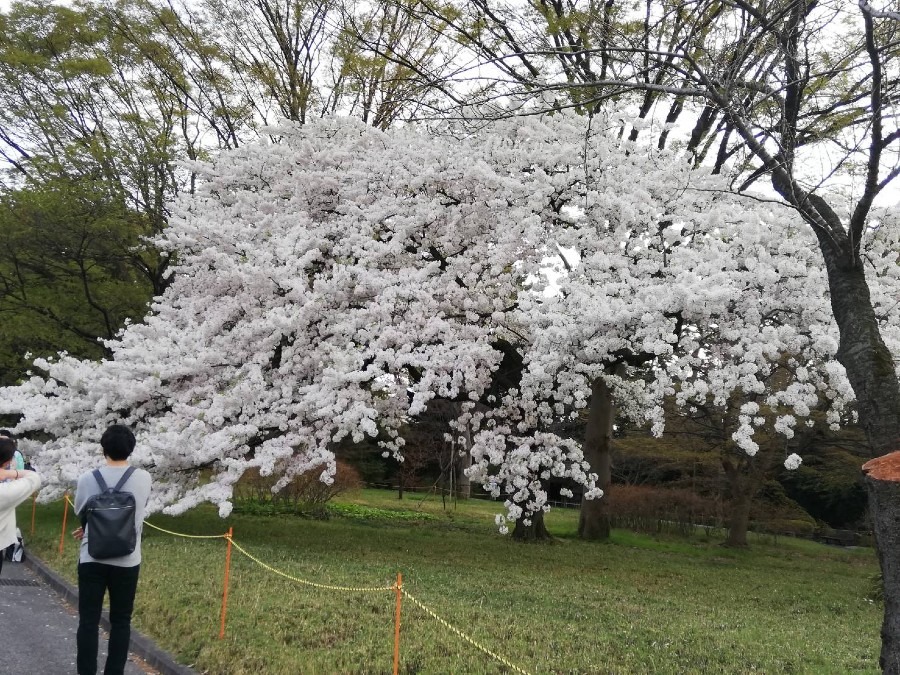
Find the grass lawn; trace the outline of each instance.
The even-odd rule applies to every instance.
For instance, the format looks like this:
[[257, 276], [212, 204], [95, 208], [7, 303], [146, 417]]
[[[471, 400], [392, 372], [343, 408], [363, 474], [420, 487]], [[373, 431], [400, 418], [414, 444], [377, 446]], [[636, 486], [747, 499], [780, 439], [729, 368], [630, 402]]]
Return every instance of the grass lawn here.
[[[701, 535], [692, 539], [656, 538], [617, 530], [608, 544], [585, 543], [573, 538], [578, 513], [556, 509], [548, 515], [548, 528], [559, 537], [553, 545], [521, 545], [497, 534], [492, 526], [497, 504], [474, 500], [444, 509], [439, 498], [408, 495], [402, 502], [387, 491], [366, 490], [340, 497], [329, 520], [237, 514], [223, 522], [212, 509], [200, 508], [178, 518], [152, 516], [149, 522], [181, 533], [218, 534], [233, 526], [235, 542], [279, 571], [317, 583], [344, 586], [389, 586], [402, 571], [405, 589], [446, 621], [528, 673], [877, 673], [881, 608], [865, 599], [878, 565], [872, 550], [844, 550], [795, 539], [761, 540], [745, 551], [727, 549]], [[199, 672], [224, 675], [377, 674], [392, 672], [394, 592], [352, 592], [317, 589], [275, 575], [234, 550], [226, 638], [218, 641], [225, 541], [177, 538], [145, 527], [144, 559], [134, 624]], [[508, 673], [516, 672], [474, 648], [411, 602], [404, 599], [400, 671], [407, 674]], [[76, 546], [69, 536], [63, 556], [57, 555], [63, 505], [38, 506], [35, 536], [29, 537], [31, 506], [20, 507], [19, 519], [29, 549], [74, 582]]]

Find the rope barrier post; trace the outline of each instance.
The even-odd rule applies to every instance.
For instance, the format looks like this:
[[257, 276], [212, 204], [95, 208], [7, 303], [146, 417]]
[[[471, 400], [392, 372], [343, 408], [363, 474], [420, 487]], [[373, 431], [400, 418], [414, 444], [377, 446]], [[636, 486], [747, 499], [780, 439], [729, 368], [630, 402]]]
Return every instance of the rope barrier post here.
[[68, 493], [67, 491], [64, 496], [64, 510], [61, 534], [58, 551], [59, 555], [63, 555], [65, 537], [67, 525], [67, 517], [69, 504]]
[[399, 671], [400, 628], [402, 591], [402, 573], [398, 572], [397, 577], [397, 581], [395, 586], [396, 592], [395, 629], [394, 651], [393, 668], [393, 675], [398, 675]]
[[225, 564], [224, 581], [221, 615], [221, 621], [219, 637], [220, 640], [224, 638], [225, 632], [228, 592], [229, 586], [230, 566], [232, 547], [232, 543], [233, 527], [230, 527], [226, 538], [227, 540], [226, 560]]
[[31, 527], [31, 531], [30, 533], [32, 538], [34, 536], [35, 528], [35, 521], [36, 503], [36, 499], [37, 493], [34, 493], [32, 503]]

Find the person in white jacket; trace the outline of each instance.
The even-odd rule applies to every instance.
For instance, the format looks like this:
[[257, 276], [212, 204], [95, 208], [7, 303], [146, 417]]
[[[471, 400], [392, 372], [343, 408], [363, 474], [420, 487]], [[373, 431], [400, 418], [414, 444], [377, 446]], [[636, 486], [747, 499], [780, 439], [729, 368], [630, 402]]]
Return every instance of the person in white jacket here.
[[[16, 515], [15, 510], [18, 505], [25, 501], [40, 488], [41, 481], [37, 472], [20, 470], [12, 468], [16, 449], [15, 442], [6, 437], [0, 437], [0, 552], [16, 541], [17, 537]], [[2, 572], [3, 555], [0, 555], [0, 572]]]

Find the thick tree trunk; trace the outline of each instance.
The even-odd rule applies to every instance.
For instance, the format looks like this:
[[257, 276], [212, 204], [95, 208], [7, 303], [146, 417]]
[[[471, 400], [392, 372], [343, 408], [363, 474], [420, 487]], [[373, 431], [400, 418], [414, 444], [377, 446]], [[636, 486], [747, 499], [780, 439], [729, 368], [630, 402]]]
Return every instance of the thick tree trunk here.
[[870, 461], [863, 466], [873, 514], [875, 535], [879, 560], [882, 572], [884, 612], [881, 634], [882, 642], [880, 665], [885, 675], [900, 675], [900, 451]]
[[858, 258], [856, 264], [846, 263], [847, 255], [840, 255], [829, 246], [822, 245], [828, 275], [832, 308], [840, 333], [840, 341], [836, 359], [844, 366], [856, 398], [860, 421], [874, 455], [881, 455], [900, 449], [900, 388], [891, 353], [881, 337], [862, 263]]
[[759, 472], [764, 472], [763, 468], [745, 460], [734, 463], [727, 456], [722, 462], [728, 482], [730, 492], [728, 522], [728, 535], [724, 545], [732, 547], [748, 547], [747, 536], [751, 506], [762, 482], [760, 475], [754, 475], [754, 471]]
[[[833, 313], [840, 332], [840, 340], [837, 359], [844, 367], [857, 400], [858, 416], [873, 454], [882, 455], [900, 450], [900, 388], [892, 356], [881, 337], [861, 259], [853, 250], [849, 238], [816, 230], [827, 271]], [[900, 474], [887, 481], [874, 475], [872, 462], [866, 465], [870, 470], [867, 485], [878, 553], [881, 566], [885, 600], [880, 663], [885, 674], [900, 675], [900, 531], [900, 488], [896, 481]], [[814, 203], [830, 224], [838, 217], [822, 201], [813, 199]]]
[[590, 466], [590, 470], [598, 475], [597, 484], [604, 492], [603, 498], [590, 500], [583, 499], [581, 505], [578, 532], [580, 538], [590, 540], [609, 540], [611, 525], [607, 506], [609, 497], [611, 478], [611, 442], [615, 409], [610, 389], [602, 378], [597, 378], [593, 383], [583, 446], [585, 459]]
[[823, 198], [813, 193], [803, 193], [791, 180], [791, 176], [781, 167], [772, 172], [772, 187], [792, 205], [812, 227], [817, 238], [827, 274], [832, 310], [840, 335], [837, 359], [844, 367], [857, 400], [859, 419], [874, 455], [881, 455], [900, 449], [900, 386], [892, 357], [881, 336], [865, 274], [865, 268], [859, 252], [859, 244], [850, 234], [854, 223], [845, 226], [838, 215]]
[[545, 525], [543, 512], [540, 511], [532, 515], [530, 525], [525, 525], [522, 519], [517, 520], [514, 527], [512, 536], [514, 540], [525, 542], [532, 542], [547, 541], [552, 539], [550, 534]]
[[[777, 157], [770, 157], [762, 143], [754, 137], [751, 126], [723, 99], [717, 100], [753, 153], [767, 164], [774, 189], [812, 226], [825, 262], [833, 313], [840, 332], [840, 341], [837, 358], [844, 367], [856, 397], [858, 414], [873, 454], [882, 455], [900, 450], [900, 386], [890, 353], [881, 338], [859, 250], [868, 208], [878, 189], [878, 178], [868, 183], [847, 226], [821, 196], [804, 191], [794, 179], [792, 168], [795, 146], [799, 100], [803, 93], [802, 87], [794, 86], [789, 116], [787, 107], [780, 142], [782, 150]], [[870, 503], [882, 565], [898, 552], [896, 547], [883, 551], [888, 542], [895, 542], [891, 514], [897, 514], [897, 493], [882, 489], [873, 489], [870, 482]], [[897, 673], [900, 660], [900, 604], [886, 602], [883, 628], [882, 665], [886, 673]], [[900, 597], [900, 577], [883, 569], [885, 596]], [[796, 64], [802, 41], [794, 40], [788, 44], [785, 63]], [[881, 122], [880, 92], [873, 88], [873, 114], [878, 115], [879, 135]], [[873, 135], [873, 146], [881, 140]], [[870, 154], [870, 158], [878, 159], [878, 154]]]
[[579, 537], [586, 540], [604, 541], [609, 539], [611, 532], [611, 525], [605, 501], [608, 497], [608, 491], [604, 489], [604, 495], [601, 499], [587, 500], [582, 500], [578, 531]]
[[730, 505], [729, 524], [729, 530], [725, 545], [731, 547], [748, 547], [747, 534], [748, 530], [750, 509], [752, 500], [748, 494], [744, 491], [740, 491], [735, 494], [733, 493]]

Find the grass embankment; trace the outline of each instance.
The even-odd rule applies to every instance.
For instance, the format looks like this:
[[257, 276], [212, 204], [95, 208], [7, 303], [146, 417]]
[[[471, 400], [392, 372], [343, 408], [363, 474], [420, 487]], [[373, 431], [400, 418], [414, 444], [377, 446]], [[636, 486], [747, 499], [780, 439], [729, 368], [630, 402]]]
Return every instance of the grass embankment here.
[[[617, 530], [609, 544], [590, 544], [573, 539], [577, 513], [555, 509], [547, 518], [550, 531], [562, 537], [553, 545], [521, 545], [496, 534], [492, 524], [497, 505], [473, 500], [445, 513], [439, 500], [413, 495], [399, 503], [391, 493], [367, 490], [339, 499], [335, 510], [342, 514], [327, 520], [236, 515], [223, 522], [211, 509], [199, 509], [178, 518], [152, 516], [151, 523], [183, 533], [214, 534], [233, 526], [235, 541], [267, 563], [291, 575], [319, 583], [344, 586], [389, 586], [401, 570], [406, 590], [446, 620], [529, 673], [876, 673], [881, 609], [865, 599], [877, 564], [872, 550], [841, 550], [799, 540], [760, 541], [745, 551], [724, 549], [714, 540], [655, 538]], [[337, 592], [312, 588], [276, 576], [234, 551], [226, 638], [218, 641], [225, 541], [179, 539], [145, 527], [144, 560], [134, 624], [199, 672], [224, 675], [371, 674], [390, 673], [392, 660], [394, 594]], [[507, 673], [511, 671], [469, 645], [410, 603], [404, 600], [401, 649], [401, 673]], [[30, 549], [74, 582], [76, 547], [69, 537], [63, 557], [57, 554], [62, 515], [62, 504], [39, 507], [35, 537], [26, 537]], [[27, 535], [31, 506], [20, 509], [20, 520]]]

